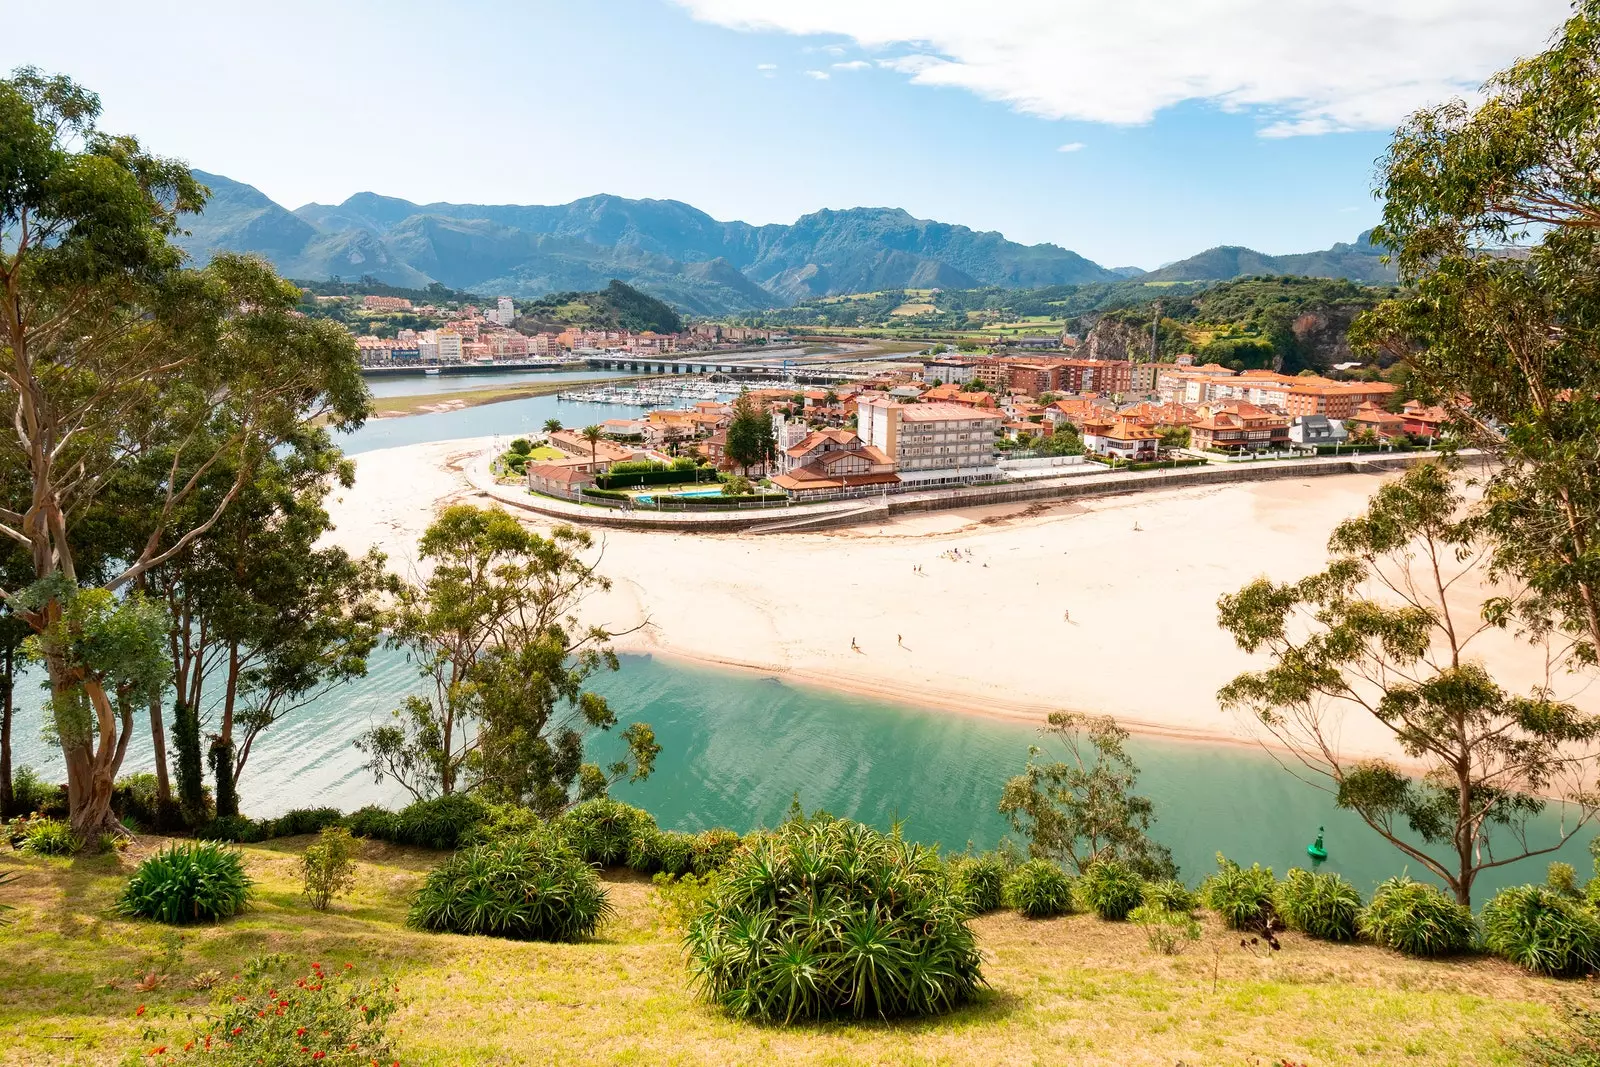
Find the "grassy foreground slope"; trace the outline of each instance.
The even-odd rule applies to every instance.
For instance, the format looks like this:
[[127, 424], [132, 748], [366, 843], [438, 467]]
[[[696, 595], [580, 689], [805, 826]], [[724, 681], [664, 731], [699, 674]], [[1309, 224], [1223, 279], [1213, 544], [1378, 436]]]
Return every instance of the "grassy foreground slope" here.
[[[231, 975], [259, 953], [283, 952], [290, 974], [314, 961], [392, 975], [406, 1004], [391, 1029], [405, 1065], [612, 1064], [1151, 1064], [1366, 1064], [1511, 1064], [1516, 1060], [1504, 1041], [1552, 1024], [1555, 1002], [1574, 985], [1531, 977], [1493, 958], [1418, 963], [1370, 946], [1338, 946], [1284, 934], [1282, 952], [1258, 959], [1208, 915], [1204, 939], [1177, 958], [1153, 955], [1137, 927], [1080, 916], [1034, 923], [1006, 911], [975, 920], [990, 988], [975, 1005], [943, 1019], [911, 1023], [835, 1024], [784, 1029], [734, 1023], [697, 1000], [687, 985], [675, 932], [665, 923], [650, 883], [626, 873], [606, 878], [617, 915], [588, 944], [556, 945], [417, 933], [403, 926], [407, 901], [439, 854], [365, 841], [355, 891], [319, 915], [299, 895], [298, 854], [312, 838], [302, 836], [244, 848], [247, 868], [258, 884], [253, 909], [219, 926], [184, 929], [177, 947], [167, 927], [116, 918], [111, 907], [129, 872], [160, 840], [142, 837], [127, 854], [57, 860], [5, 853], [0, 868], [19, 872], [5, 896], [16, 922], [1, 929], [0, 1064], [110, 1064], [140, 1047], [140, 1004], [152, 1015], [203, 1009], [209, 995], [189, 989], [190, 979], [212, 969]], [[134, 982], [151, 970], [170, 976], [158, 990], [137, 992]]]

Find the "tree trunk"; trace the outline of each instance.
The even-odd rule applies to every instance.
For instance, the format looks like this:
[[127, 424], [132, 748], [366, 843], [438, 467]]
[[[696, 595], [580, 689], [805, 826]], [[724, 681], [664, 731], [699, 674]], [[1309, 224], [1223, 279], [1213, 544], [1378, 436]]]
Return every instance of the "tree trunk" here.
[[168, 768], [164, 725], [162, 720], [163, 702], [163, 692], [160, 685], [152, 686], [148, 702], [148, 709], [157, 784], [157, 811], [163, 810], [171, 804], [171, 788]]
[[0, 818], [10, 818], [17, 814], [12, 775], [12, 747], [11, 740], [14, 706], [14, 663], [15, 649], [9, 646], [4, 652], [0, 674]]
[[239, 647], [237, 640], [229, 643], [228, 673], [226, 679], [221, 724], [212, 746], [211, 761], [216, 787], [216, 812], [219, 817], [236, 816], [238, 812], [238, 800], [233, 773], [234, 763], [233, 728], [237, 689], [240, 671]]

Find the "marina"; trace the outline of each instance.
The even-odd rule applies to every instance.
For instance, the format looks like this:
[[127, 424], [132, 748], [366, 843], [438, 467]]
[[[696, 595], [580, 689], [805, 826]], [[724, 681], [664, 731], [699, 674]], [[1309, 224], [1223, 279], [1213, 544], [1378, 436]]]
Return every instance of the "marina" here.
[[663, 407], [698, 401], [726, 402], [738, 393], [731, 383], [717, 383], [695, 378], [655, 381], [639, 385], [602, 386], [594, 388], [560, 393], [558, 399], [564, 402], [599, 404], [645, 408]]

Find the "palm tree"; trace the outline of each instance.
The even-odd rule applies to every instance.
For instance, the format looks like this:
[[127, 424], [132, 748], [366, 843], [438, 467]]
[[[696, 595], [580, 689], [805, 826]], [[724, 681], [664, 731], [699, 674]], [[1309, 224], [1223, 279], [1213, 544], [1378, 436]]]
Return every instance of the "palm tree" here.
[[546, 420], [543, 425], [543, 429], [545, 433], [552, 433], [562, 429], [562, 423], [557, 419], [552, 418]]
[[603, 429], [597, 424], [592, 424], [581, 430], [581, 435], [591, 446], [591, 470], [593, 471], [597, 464], [597, 443], [603, 436]]

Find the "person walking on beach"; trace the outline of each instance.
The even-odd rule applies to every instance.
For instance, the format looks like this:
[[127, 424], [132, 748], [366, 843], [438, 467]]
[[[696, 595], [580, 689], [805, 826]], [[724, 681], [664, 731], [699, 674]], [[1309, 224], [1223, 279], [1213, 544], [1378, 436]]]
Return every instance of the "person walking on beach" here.
[[1063, 622], [1070, 623], [1070, 610], [1064, 610], [1063, 615]]
[[897, 645], [903, 648], [903, 635], [897, 634]]

